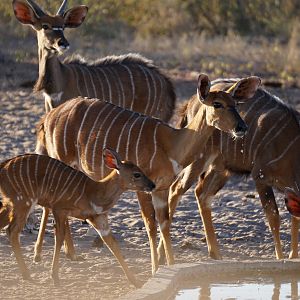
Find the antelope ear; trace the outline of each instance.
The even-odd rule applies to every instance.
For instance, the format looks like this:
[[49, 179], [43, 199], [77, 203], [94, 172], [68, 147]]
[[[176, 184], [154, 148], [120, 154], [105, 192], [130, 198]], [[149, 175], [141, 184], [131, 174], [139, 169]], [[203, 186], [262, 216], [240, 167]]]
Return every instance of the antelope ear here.
[[244, 78], [242, 79], [237, 82], [227, 90], [227, 93], [231, 94], [231, 96], [239, 100], [242, 99], [249, 99], [253, 97], [258, 88], [261, 84], [261, 80], [259, 77], [255, 76], [250, 76], [252, 77]]
[[88, 11], [88, 7], [83, 5], [81, 5], [70, 9], [65, 12], [63, 18], [64, 16], [64, 19], [65, 27], [70, 28], [75, 28], [80, 26], [83, 22], [84, 21]]
[[38, 19], [39, 17], [32, 7], [28, 4], [19, 0], [14, 0], [13, 3], [12, 3], [15, 16], [19, 22], [20, 22], [25, 25], [34, 25]]
[[207, 97], [209, 93], [211, 84], [209, 79], [207, 75], [205, 74], [200, 74], [198, 78], [197, 94], [200, 101], [203, 102]]
[[300, 218], [300, 197], [296, 195], [292, 189], [287, 189], [289, 188], [285, 189], [285, 203], [288, 210], [294, 217]]
[[103, 151], [103, 158], [106, 166], [111, 169], [115, 169], [119, 170], [121, 166], [122, 163], [120, 157], [117, 152], [109, 148], [104, 148]]

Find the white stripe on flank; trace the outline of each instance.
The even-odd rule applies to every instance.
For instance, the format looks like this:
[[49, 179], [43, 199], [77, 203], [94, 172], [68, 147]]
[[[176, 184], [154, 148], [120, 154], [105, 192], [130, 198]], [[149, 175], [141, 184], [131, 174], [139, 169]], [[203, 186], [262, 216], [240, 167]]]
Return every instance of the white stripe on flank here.
[[136, 165], [139, 166], [139, 148], [138, 150], [139, 146], [141, 137], [144, 125], [145, 125], [145, 123], [148, 118], [145, 116], [143, 116], [144, 120], [143, 119], [142, 123], [138, 136], [136, 143]]
[[28, 156], [27, 163], [27, 179], [29, 182], [30, 190], [31, 188], [32, 197], [34, 197], [35, 193], [35, 192], [33, 188], [32, 182], [32, 178], [30, 176], [30, 164], [31, 156]]
[[[106, 122], [110, 116], [112, 114], [113, 114], [116, 109], [119, 109], [119, 107], [115, 106], [109, 106], [112, 107], [111, 109], [104, 119], [101, 123], [100, 128], [98, 128], [96, 138], [93, 146], [92, 159], [92, 170], [94, 170], [96, 169], [95, 166], [96, 152], [98, 144], [98, 141], [102, 132], [102, 128], [106, 128], [104, 126]], [[101, 179], [103, 176], [103, 174], [101, 174]], [[100, 164], [102, 161], [103, 160], [100, 160]], [[102, 147], [101, 145], [101, 149], [102, 151]]]
[[109, 80], [109, 79], [106, 74], [105, 70], [104, 70], [100, 67], [98, 67], [97, 70], [98, 70], [104, 75], [107, 85], [109, 89], [109, 99], [103, 99], [108, 101], [111, 102], [112, 102], [112, 95], [111, 86]]
[[[84, 175], [78, 172], [77, 171], [75, 176], [76, 178], [79, 174], [79, 178], [80, 177], [78, 181], [77, 179], [77, 185], [74, 187], [72, 187], [72, 191], [71, 195], [69, 190], [69, 193], [68, 198], [65, 200], [68, 201], [72, 199], [73, 199], [75, 191], [76, 192], [78, 192], [78, 190], [81, 190], [81, 194], [80, 194], [81, 196], [84, 192], [85, 191], [84, 188], [80, 188], [81, 184], [83, 181], [84, 179], [86, 182], [87, 177]], [[75, 200], [78, 201], [78, 198]]]
[[39, 155], [37, 155], [36, 158], [37, 158], [35, 164], [35, 172], [34, 170], [35, 176], [35, 182], [37, 188], [38, 186], [38, 172], [39, 164], [39, 160], [41, 156]]
[[[64, 154], [66, 157], [67, 153], [67, 129], [69, 121], [70, 115], [71, 117], [73, 112], [77, 106], [78, 105], [83, 101], [81, 100], [79, 101], [69, 101], [68, 103], [70, 104], [72, 102], [72, 103], [76, 102], [75, 103], [69, 112], [67, 116], [67, 118], [65, 122], [64, 129], [64, 133], [63, 137], [64, 136], [63, 140], [64, 150]], [[57, 156], [56, 158], [58, 158]]]
[[6, 174], [10, 184], [15, 191], [17, 195], [19, 193], [14, 184], [9, 175], [10, 171], [9, 173], [9, 168], [12, 162], [13, 161], [10, 161], [8, 166], [7, 169]]
[[80, 139], [80, 135], [82, 132], [83, 126], [88, 114], [90, 110], [93, 106], [95, 103], [96, 105], [98, 101], [97, 99], [93, 99], [93, 102], [89, 104], [89, 105], [85, 112], [79, 128], [77, 135], [76, 144], [77, 150], [78, 164], [78, 168], [82, 168], [81, 161], [80, 157], [81, 157], [80, 149], [81, 150], [79, 139]]
[[150, 170], [152, 170], [154, 158], [155, 158], [157, 150], [157, 145], [156, 136], [158, 128], [160, 124], [161, 123], [157, 122], [155, 128], [153, 138], [154, 147], [154, 151], [152, 156], [150, 160]]
[[271, 160], [266, 166], [267, 166], [276, 162], [282, 158], [288, 151], [291, 147], [300, 137], [300, 136], [299, 134], [296, 138], [289, 143], [288, 147], [286, 147], [285, 151], [279, 156], [275, 159]]
[[[253, 135], [252, 133], [252, 138], [250, 143], [248, 155], [251, 160], [253, 158], [252, 153], [253, 146], [255, 142], [255, 139], [259, 130], [259, 124], [257, 124], [257, 127], [256, 125]], [[265, 114], [261, 115], [257, 118], [257, 122], [263, 122], [264, 119], [268, 117], [269, 114], [273, 114], [271, 113], [278, 108], [277, 103], [272, 109], [268, 110]]]
[[52, 192], [53, 198], [54, 200], [55, 198], [55, 196], [58, 188], [61, 182], [65, 182], [63, 177], [63, 181], [60, 180], [62, 180], [62, 176], [63, 176], [65, 171], [70, 168], [67, 166], [65, 166], [64, 169], [63, 168], [60, 172], [60, 175], [57, 181], [57, 184], [53, 193]]
[[85, 177], [85, 181], [82, 188], [82, 191], [78, 198], [74, 201], [74, 205], [77, 205], [78, 202], [82, 197], [85, 192], [86, 185], [87, 181], [87, 177], [85, 175], [84, 179]]
[[124, 124], [120, 133], [118, 140], [117, 146], [116, 148], [116, 152], [119, 152], [120, 144], [120, 142], [123, 136], [124, 131], [126, 127], [129, 123], [132, 118], [136, 115], [140, 115], [136, 112], [131, 112], [131, 115], [130, 116]]
[[[256, 147], [253, 157], [254, 162], [256, 159], [257, 154], [260, 149], [260, 148], [262, 145], [265, 146], [267, 142], [267, 139], [271, 138], [270, 139], [268, 143], [269, 144], [274, 138], [274, 134], [276, 134], [274, 131], [279, 125], [282, 120], [286, 117], [289, 117], [285, 114], [283, 114], [274, 124], [264, 135], [260, 142]], [[281, 130], [287, 126], [288, 122], [281, 126], [280, 125], [279, 130]], [[272, 135], [273, 133], [273, 137]]]
[[140, 114], [132, 123], [129, 129], [128, 133], [128, 137], [126, 147], [126, 152], [125, 159], [128, 160], [129, 160], [129, 147], [131, 135], [132, 130], [136, 122], [140, 119]]
[[28, 199], [30, 196], [29, 192], [26, 185], [23, 176], [24, 178], [25, 171], [23, 166], [23, 162], [24, 156], [22, 156], [20, 160], [20, 164], [19, 173], [21, 180], [21, 182], [23, 186], [23, 192], [24, 190], [27, 194]]
[[[57, 174], [55, 174], [59, 171], [61, 174], [60, 162], [57, 160], [54, 161], [55, 167], [53, 168], [54, 172], [53, 170], [53, 175], [51, 175], [50, 179], [51, 179], [49, 187], [47, 187], [48, 190], [52, 197], [54, 197], [54, 192], [53, 194], [52, 186], [54, 182], [57, 178], [56, 177]], [[58, 183], [60, 182], [56, 181], [56, 185], [60, 184]]]
[[88, 152], [88, 151], [90, 148], [89, 144], [90, 144], [92, 134], [95, 134], [95, 128], [98, 123], [99, 120], [102, 115], [103, 112], [106, 112], [106, 110], [110, 110], [111, 108], [112, 107], [108, 104], [104, 104], [106, 105], [103, 105], [100, 111], [97, 116], [96, 120], [95, 120], [92, 128], [90, 129], [85, 148], [85, 153], [84, 157], [78, 157], [78, 160], [81, 160], [80, 165], [82, 166], [82, 170], [83, 170], [86, 172], [88, 172], [89, 168], [89, 163], [87, 162]]
[[157, 96], [156, 83], [151, 71], [147, 69], [146, 69], [152, 80], [154, 93], [153, 99], [151, 99], [152, 101], [152, 106], [150, 112], [149, 110], [149, 115], [153, 115], [154, 113], [153, 114], [154, 109], [156, 112], [155, 108]]
[[[157, 99], [156, 109], [157, 107], [156, 111], [155, 116], [157, 116], [157, 118], [161, 118], [161, 114], [163, 110], [162, 110], [161, 106], [162, 94], [163, 87], [161, 78], [160, 74], [156, 73], [155, 73], [157, 78], [158, 78], [160, 85], [160, 92], [159, 96], [157, 96], [158, 101]], [[155, 103], [156, 101], [156, 97], [153, 101]]]
[[146, 107], [144, 111], [145, 114], [150, 115], [150, 111], [148, 114], [149, 104], [150, 106], [151, 94], [150, 84], [149, 81], [148, 76], [145, 71], [143, 65], [142, 67], [139, 63], [138, 66], [142, 71], [145, 77], [147, 85], [147, 89], [148, 93], [147, 103]]
[[111, 71], [112, 72], [114, 77], [117, 78], [118, 86], [119, 87], [118, 90], [119, 99], [118, 104], [120, 107], [125, 107], [126, 102], [124, 91], [123, 84], [121, 80], [118, 72], [112, 66]]
[[[75, 179], [78, 171], [75, 170], [75, 169], [71, 169], [73, 170], [70, 170], [69, 174], [65, 182], [63, 187], [59, 191], [59, 197], [56, 199], [52, 201], [52, 205], [53, 204], [60, 201], [66, 192], [69, 192], [69, 189], [71, 185]], [[72, 177], [70, 181], [69, 182], [70, 177]]]
[[[269, 101], [265, 101], [267, 102], [260, 106], [256, 112], [256, 114], [251, 120], [250, 124], [248, 124], [248, 132], [245, 137], [243, 153], [244, 154], [243, 159], [243, 165], [245, 162], [246, 158], [250, 159], [250, 155], [248, 143], [248, 138], [251, 138], [250, 131], [251, 133], [251, 129], [256, 121], [257, 121], [257, 115], [259, 118], [260, 113], [263, 109], [271, 103]], [[246, 120], [248, 113], [250, 113], [251, 109], [249, 109], [248, 109], [245, 115], [244, 119]], [[255, 107], [252, 105], [251, 105], [251, 108]], [[258, 99], [256, 99], [255, 102], [256, 103]]]
[[86, 93], [85, 93], [80, 96], [86, 96], [91, 97], [91, 94], [89, 92], [88, 86], [84, 70], [85, 70], [83, 66], [79, 65], [78, 66], [78, 72], [79, 70], [81, 74], [83, 78], [84, 79], [80, 82], [83, 83], [84, 83], [84, 88], [85, 86]]
[[41, 187], [40, 192], [40, 197], [43, 197], [44, 195], [44, 193], [45, 181], [48, 176], [48, 174], [49, 166], [51, 161], [49, 158], [45, 173]]
[[50, 171], [49, 170], [49, 175], [47, 177], [48, 180], [47, 180], [45, 189], [46, 193], [47, 193], [51, 195], [50, 186], [50, 184], [54, 178], [54, 174], [55, 174], [57, 168], [56, 167], [56, 162], [57, 164], [58, 160], [52, 160], [50, 159], [52, 165]]
[[133, 109], [135, 97], [135, 86], [133, 76], [131, 71], [129, 67], [123, 64], [119, 64], [121, 65], [125, 68], [126, 68], [129, 74], [131, 83], [132, 91], [132, 99], [130, 107], [130, 110], [135, 110]]
[[98, 72], [96, 67], [93, 68], [95, 69], [93, 69], [96, 75], [97, 79], [97, 80], [99, 83], [101, 87], [101, 94], [102, 92], [101, 96], [99, 91], [99, 94], [97, 94], [97, 98], [101, 100], [105, 101], [105, 95], [103, 83]]
[[[109, 133], [114, 124], [119, 117], [125, 110], [125, 108], [124, 108], [118, 112], [113, 119], [110, 124], [107, 130], [106, 131], [105, 136], [103, 142], [103, 148], [102, 146], [103, 150], [105, 147], [106, 149], [107, 139], [109, 135]], [[102, 162], [101, 167], [101, 174], [104, 174], [104, 165]]]
[[74, 75], [76, 83], [76, 87], [78, 92], [77, 94], [79, 95], [83, 95], [83, 94], [80, 88], [80, 84], [76, 68], [76, 66], [71, 64], [64, 64], [64, 66], [65, 66], [70, 69], [71, 69], [71, 71]]
[[97, 96], [96, 88], [94, 82], [94, 77], [93, 77], [89, 68], [90, 67], [85, 67], [85, 69], [87, 72], [89, 76], [91, 84], [92, 84], [93, 92], [94, 93], [93, 96], [94, 97], [96, 98]]

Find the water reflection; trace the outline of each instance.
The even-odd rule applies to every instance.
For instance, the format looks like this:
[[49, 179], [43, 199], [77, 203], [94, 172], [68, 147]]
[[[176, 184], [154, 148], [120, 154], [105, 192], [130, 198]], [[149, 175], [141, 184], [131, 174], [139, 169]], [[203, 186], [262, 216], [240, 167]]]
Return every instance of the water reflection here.
[[[245, 300], [258, 299], [269, 300], [267, 299], [278, 300], [288, 299], [295, 300], [299, 300], [300, 275], [292, 277], [291, 279], [275, 277], [271, 278], [247, 278], [240, 280], [219, 280], [217, 281], [213, 280], [201, 282], [201, 286], [195, 287], [196, 288], [181, 289], [176, 296], [174, 300], [219, 300], [223, 299], [230, 300]], [[192, 286], [190, 284], [186, 286]]]

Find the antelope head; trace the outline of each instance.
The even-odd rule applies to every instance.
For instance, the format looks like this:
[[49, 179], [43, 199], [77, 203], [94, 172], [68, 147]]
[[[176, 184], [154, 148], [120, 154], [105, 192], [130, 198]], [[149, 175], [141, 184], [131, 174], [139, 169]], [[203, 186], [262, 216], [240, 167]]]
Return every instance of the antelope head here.
[[141, 169], [134, 164], [128, 161], [124, 161], [122, 162], [117, 152], [109, 148], [105, 148], [103, 151], [103, 157], [105, 165], [109, 168], [117, 170], [118, 173], [121, 179], [121, 187], [127, 190], [138, 191], [150, 192], [155, 189], [155, 185], [141, 170]]
[[83, 5], [77, 6], [66, 11], [67, 0], [64, 0], [57, 12], [54, 16], [46, 13], [32, 0], [13, 0], [13, 7], [14, 13], [18, 21], [25, 25], [30, 25], [37, 33], [39, 46], [53, 54], [63, 54], [69, 47], [69, 43], [64, 35], [64, 28], [75, 28], [80, 26], [84, 20], [88, 11], [87, 7]]
[[245, 78], [237, 82], [227, 91], [217, 90], [210, 90], [211, 85], [208, 76], [204, 74], [199, 74], [197, 92], [199, 101], [207, 106], [206, 111], [206, 120], [208, 125], [223, 131], [231, 133], [235, 137], [243, 137], [247, 130], [247, 126], [238, 113], [236, 109], [236, 106], [240, 99], [244, 101], [244, 102], [253, 97], [261, 82], [259, 78], [254, 76], [247, 78]]

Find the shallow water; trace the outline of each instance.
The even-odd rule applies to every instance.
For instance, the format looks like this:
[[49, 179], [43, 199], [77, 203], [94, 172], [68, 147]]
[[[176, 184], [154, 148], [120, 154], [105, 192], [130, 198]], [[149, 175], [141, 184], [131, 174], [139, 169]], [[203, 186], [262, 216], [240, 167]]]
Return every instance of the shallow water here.
[[240, 279], [241, 278], [223, 279], [217, 280], [207, 279], [203, 280], [200, 284], [188, 282], [186, 283], [185, 288], [180, 288], [175, 297], [174, 300], [232, 300], [259, 300], [257, 299], [266, 300], [270, 299], [275, 300], [293, 299], [292, 300], [300, 299], [299, 295], [300, 285], [300, 274], [292, 274], [292, 276], [287, 275], [272, 277], [248, 277]]

